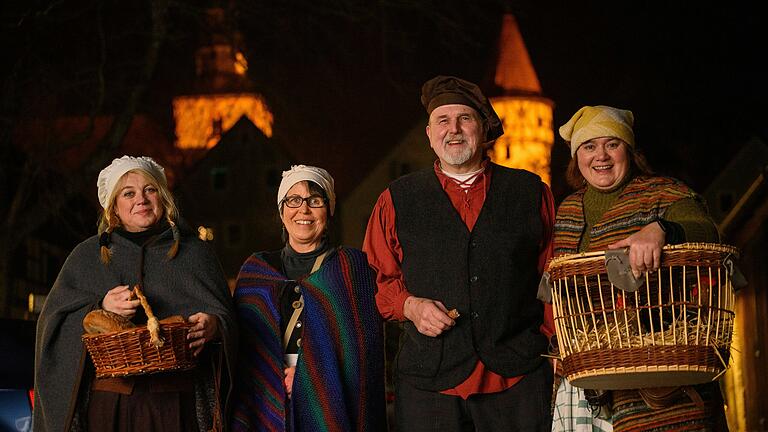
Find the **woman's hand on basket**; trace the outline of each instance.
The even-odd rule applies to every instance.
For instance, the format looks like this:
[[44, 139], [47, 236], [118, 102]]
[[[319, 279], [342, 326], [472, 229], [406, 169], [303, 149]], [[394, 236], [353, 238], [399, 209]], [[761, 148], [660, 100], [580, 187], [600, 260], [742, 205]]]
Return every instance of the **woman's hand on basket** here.
[[406, 299], [403, 309], [405, 317], [413, 322], [419, 332], [427, 336], [435, 337], [448, 330], [455, 325], [455, 321], [448, 316], [448, 310], [440, 301], [412, 296]]
[[661, 227], [658, 223], [654, 222], [645, 226], [639, 231], [623, 240], [619, 241], [607, 246], [610, 249], [617, 249], [629, 247], [629, 254], [630, 266], [635, 277], [640, 277], [641, 273], [657, 270], [660, 266], [662, 249], [665, 243], [665, 234]]
[[188, 317], [188, 322], [193, 324], [188, 333], [187, 339], [191, 341], [189, 347], [194, 350], [192, 355], [196, 356], [200, 353], [207, 342], [214, 340], [219, 337], [218, 318], [214, 315], [199, 312]]
[[128, 285], [119, 285], [108, 291], [101, 303], [103, 309], [130, 319], [135, 315], [137, 309], [140, 305], [140, 301], [131, 297], [132, 293]]

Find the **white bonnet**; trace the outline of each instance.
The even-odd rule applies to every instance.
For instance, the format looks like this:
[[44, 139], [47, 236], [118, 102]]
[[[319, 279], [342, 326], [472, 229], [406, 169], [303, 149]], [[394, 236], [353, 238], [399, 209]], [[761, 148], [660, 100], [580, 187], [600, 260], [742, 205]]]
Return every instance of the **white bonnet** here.
[[141, 169], [152, 175], [157, 182], [167, 187], [167, 180], [164, 172], [164, 168], [155, 162], [152, 158], [144, 156], [138, 157], [126, 156], [114, 159], [110, 165], [100, 171], [97, 181], [98, 195], [99, 202], [105, 210], [109, 204], [108, 200], [121, 177], [129, 171], [136, 169]]
[[286, 195], [289, 189], [294, 185], [302, 181], [312, 181], [321, 187], [325, 192], [328, 197], [330, 214], [331, 216], [334, 214], [336, 198], [334, 188], [334, 181], [330, 174], [324, 169], [318, 167], [302, 165], [293, 165], [290, 170], [283, 171], [282, 178], [277, 195], [277, 204], [279, 210], [281, 202]]

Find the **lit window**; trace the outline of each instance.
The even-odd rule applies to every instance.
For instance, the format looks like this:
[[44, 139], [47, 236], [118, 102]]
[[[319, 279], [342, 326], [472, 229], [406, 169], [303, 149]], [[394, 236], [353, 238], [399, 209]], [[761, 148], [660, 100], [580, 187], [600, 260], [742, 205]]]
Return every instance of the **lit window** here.
[[234, 69], [236, 74], [241, 76], [245, 75], [248, 69], [248, 65], [247, 60], [242, 53], [238, 51], [235, 55], [235, 60]]

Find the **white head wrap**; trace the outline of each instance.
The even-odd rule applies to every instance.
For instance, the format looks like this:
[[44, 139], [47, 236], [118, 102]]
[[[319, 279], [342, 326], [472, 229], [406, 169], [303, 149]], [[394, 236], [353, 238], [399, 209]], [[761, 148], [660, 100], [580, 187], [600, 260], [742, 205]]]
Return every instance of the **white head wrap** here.
[[99, 175], [97, 180], [98, 196], [101, 206], [106, 209], [108, 205], [108, 200], [121, 177], [126, 173], [134, 169], [141, 169], [151, 174], [158, 183], [167, 186], [167, 180], [164, 172], [164, 168], [155, 162], [152, 158], [143, 156], [142, 157], [122, 156], [124, 157], [114, 159], [111, 164], [102, 170]]
[[290, 170], [283, 171], [282, 178], [278, 191], [277, 198], [278, 209], [280, 208], [280, 204], [290, 188], [297, 183], [303, 181], [312, 181], [321, 187], [325, 192], [328, 197], [330, 214], [331, 216], [334, 214], [336, 198], [334, 188], [334, 181], [330, 174], [324, 169], [318, 167], [302, 165], [293, 165]]

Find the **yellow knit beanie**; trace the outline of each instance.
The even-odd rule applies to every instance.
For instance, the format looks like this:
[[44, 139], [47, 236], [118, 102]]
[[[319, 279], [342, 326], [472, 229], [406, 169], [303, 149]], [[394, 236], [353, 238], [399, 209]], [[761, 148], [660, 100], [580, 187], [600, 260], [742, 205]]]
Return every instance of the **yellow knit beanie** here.
[[619, 109], [608, 106], [584, 106], [575, 113], [567, 123], [559, 128], [560, 135], [570, 147], [572, 158], [581, 144], [592, 139], [602, 137], [615, 137], [621, 139], [634, 148], [635, 146], [633, 128], [634, 117], [631, 111]]

